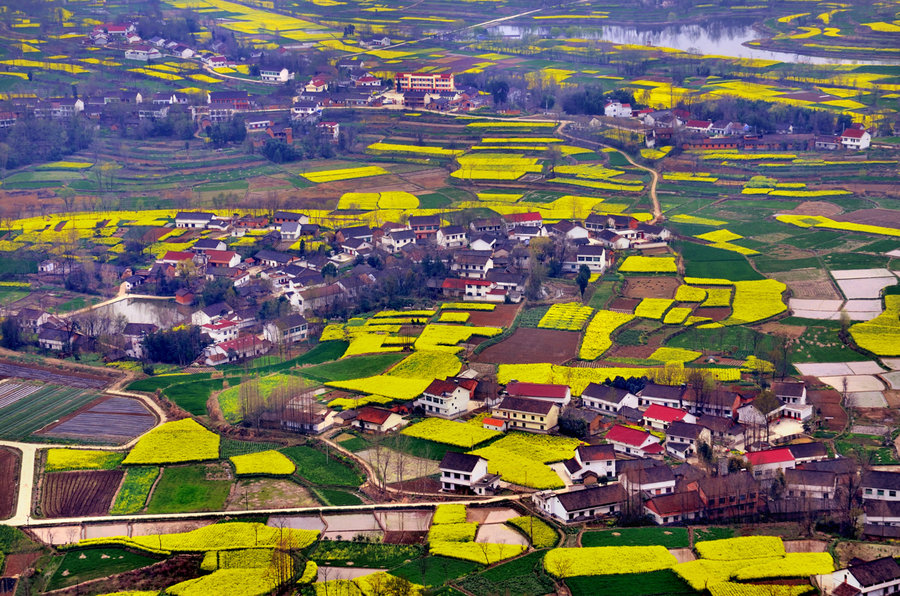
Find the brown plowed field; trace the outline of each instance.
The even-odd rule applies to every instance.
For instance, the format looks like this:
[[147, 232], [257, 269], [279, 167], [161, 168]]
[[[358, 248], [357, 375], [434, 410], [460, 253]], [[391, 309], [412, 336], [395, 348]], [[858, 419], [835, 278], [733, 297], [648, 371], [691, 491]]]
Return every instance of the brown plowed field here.
[[384, 534], [384, 543], [389, 544], [419, 544], [423, 542], [427, 535], [427, 532], [409, 531], [386, 531]]
[[41, 504], [43, 515], [50, 518], [104, 515], [108, 512], [113, 498], [121, 482], [124, 472], [119, 470], [102, 470], [98, 471], [55, 472], [46, 474], [43, 485]]
[[42, 553], [39, 551], [36, 552], [7, 555], [5, 566], [3, 573], [6, 576], [18, 576], [25, 572], [40, 557]]
[[894, 210], [884, 209], [866, 209], [832, 217], [834, 220], [847, 222], [896, 228], [900, 228], [900, 213]]
[[809, 215], [833, 217], [842, 213], [842, 208], [835, 204], [823, 201], [805, 201], [792, 210], [784, 213], [796, 215]]
[[634, 298], [615, 298], [609, 305], [609, 309], [618, 312], [625, 312], [632, 314], [642, 299]]
[[580, 334], [566, 331], [520, 327], [510, 337], [499, 343], [489, 347], [473, 358], [474, 362], [484, 362], [504, 364], [519, 364], [546, 363], [561, 364], [575, 357], [577, 353]]
[[623, 296], [629, 298], [644, 298], [648, 297], [657, 298], [674, 298], [677, 288], [680, 284], [679, 280], [671, 276], [648, 276], [646, 277], [627, 277], [623, 292]]
[[699, 308], [694, 311], [694, 316], [709, 317], [718, 322], [728, 317], [731, 313], [731, 308], [727, 307], [708, 307], [704, 308]]
[[507, 328], [511, 326], [521, 305], [507, 304], [500, 304], [492, 311], [468, 311], [470, 315], [468, 323], [478, 326], [493, 326]]
[[4, 486], [4, 490], [0, 491], [0, 520], [11, 517], [15, 509], [18, 493], [17, 489], [20, 463], [20, 456], [19, 451], [4, 447], [0, 447], [0, 486]]

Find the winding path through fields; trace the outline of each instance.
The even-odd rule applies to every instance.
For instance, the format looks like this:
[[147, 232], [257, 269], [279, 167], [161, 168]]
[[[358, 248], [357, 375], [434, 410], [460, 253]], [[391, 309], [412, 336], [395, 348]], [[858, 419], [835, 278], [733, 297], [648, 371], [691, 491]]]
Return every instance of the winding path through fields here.
[[615, 147], [594, 141], [588, 141], [564, 132], [564, 122], [557, 130], [558, 134], [574, 142], [580, 142], [594, 145], [598, 148], [607, 148], [614, 149], [623, 155], [628, 162], [633, 166], [648, 171], [651, 175], [651, 183], [649, 189], [649, 194], [652, 204], [653, 219], [651, 223], [655, 223], [661, 218], [662, 214], [657, 192], [657, 188], [659, 177], [658, 172], [652, 168], [637, 163], [631, 156]]

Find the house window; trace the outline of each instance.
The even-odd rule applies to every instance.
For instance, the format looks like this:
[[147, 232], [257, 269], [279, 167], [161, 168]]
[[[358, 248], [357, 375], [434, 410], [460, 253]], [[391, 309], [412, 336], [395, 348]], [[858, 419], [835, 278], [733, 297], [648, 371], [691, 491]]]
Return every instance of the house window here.
[[877, 495], [880, 496], [884, 496], [884, 490], [880, 489], [877, 490]]

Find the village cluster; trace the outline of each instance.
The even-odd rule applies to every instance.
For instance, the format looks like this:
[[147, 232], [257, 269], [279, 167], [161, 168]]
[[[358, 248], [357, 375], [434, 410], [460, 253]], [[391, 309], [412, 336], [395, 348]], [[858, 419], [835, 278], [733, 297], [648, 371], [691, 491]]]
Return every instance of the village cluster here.
[[[534, 238], [549, 239], [562, 256], [562, 271], [577, 272], [583, 265], [593, 274], [603, 274], [614, 251], [664, 248], [672, 233], [663, 227], [642, 223], [627, 215], [591, 215], [583, 222], [561, 221], [545, 225], [539, 212], [531, 212], [471, 221], [468, 227], [442, 224], [440, 215], [410, 216], [405, 223], [386, 223], [375, 229], [364, 225], [331, 230], [314, 223], [302, 212], [276, 211], [271, 215], [220, 216], [206, 212], [179, 212], [174, 218], [170, 228], [182, 233], [177, 240], [187, 247], [183, 250], [166, 250], [147, 268], [113, 268], [125, 291], [140, 296], [151, 284], [155, 289], [164, 278], [182, 285], [175, 292], [175, 303], [187, 307], [196, 303], [205, 283], [222, 280], [233, 287], [243, 306], [219, 302], [197, 309], [189, 318], [213, 342], [197, 360], [211, 366], [268, 353], [274, 347], [307, 340], [310, 329], [303, 315], [326, 314], [337, 305], [352, 305], [369, 286], [402, 272], [405, 266], [431, 260], [445, 264], [446, 276], [424, 280], [432, 297], [492, 303], [519, 303], [523, 298], [531, 257], [526, 245]], [[46, 350], [69, 353], [84, 338], [81, 330], [52, 313], [28, 306], [15, 313], [24, 328], [34, 334], [37, 344]], [[226, 244], [237, 236], [287, 247], [303, 242], [336, 248], [329, 253], [317, 250], [306, 252], [262, 249], [245, 258]], [[157, 325], [130, 321], [123, 331], [126, 357], [141, 359], [143, 337], [160, 329]], [[269, 322], [257, 320], [258, 304], [269, 298], [287, 301], [293, 314]], [[81, 263], [52, 258], [39, 264], [39, 273], [58, 280], [84, 267]]]
[[896, 190], [900, 121], [900, 67], [892, 36], [900, 32], [900, 0], [850, 4], [772, 0], [757, 6], [661, 1], [521, 4], [520, 0], [440, 2], [212, 0], [9, 2], [0, 13], [0, 596], [220, 596], [470, 596], [570, 594], [574, 596], [886, 596], [900, 593], [900, 207]]

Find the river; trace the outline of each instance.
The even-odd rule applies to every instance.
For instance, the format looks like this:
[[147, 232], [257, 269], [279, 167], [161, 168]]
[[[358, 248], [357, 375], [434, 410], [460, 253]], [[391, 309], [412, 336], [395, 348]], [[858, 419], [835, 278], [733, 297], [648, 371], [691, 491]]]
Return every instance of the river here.
[[[678, 24], [653, 27], [642, 27], [611, 25], [599, 25], [595, 27], [578, 27], [574, 37], [606, 41], [618, 44], [631, 44], [675, 49], [692, 53], [767, 60], [806, 64], [825, 64], [894, 65], [900, 62], [895, 60], [857, 60], [803, 55], [793, 52], [778, 52], [750, 47], [743, 44], [760, 38], [760, 34], [749, 24], [734, 24], [726, 26], [716, 23], [701, 24]], [[551, 27], [524, 27], [513, 25], [500, 25], [487, 29], [490, 35], [518, 38], [524, 35], [534, 35], [544, 38], [557, 37], [561, 38], [572, 37], [570, 28], [560, 27], [560, 33], [555, 37]]]

